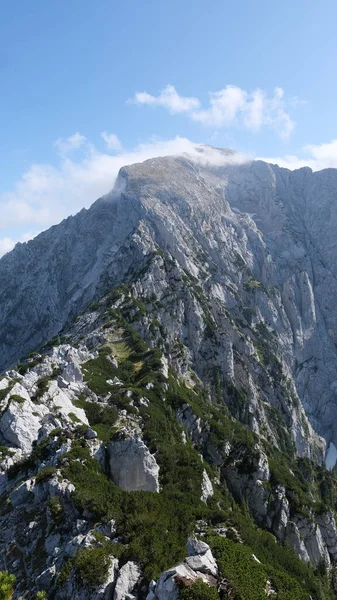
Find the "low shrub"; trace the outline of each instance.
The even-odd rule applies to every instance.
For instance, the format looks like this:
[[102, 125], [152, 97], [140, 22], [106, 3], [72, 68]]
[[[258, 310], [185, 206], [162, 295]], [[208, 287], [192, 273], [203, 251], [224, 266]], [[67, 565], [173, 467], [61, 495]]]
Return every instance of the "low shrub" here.
[[187, 586], [183, 584], [180, 584], [179, 589], [179, 600], [219, 600], [219, 595], [217, 592], [216, 588], [206, 583], [200, 578], [191, 585]]
[[107, 578], [111, 561], [111, 556], [109, 552], [104, 546], [95, 548], [91, 547], [78, 550], [73, 559], [73, 564], [76, 574], [80, 581], [88, 586], [93, 588], [104, 582]]
[[56, 467], [48, 466], [49, 467], [45, 467], [37, 474], [36, 479], [36, 483], [38, 484], [45, 480], [53, 477], [57, 471]]
[[14, 575], [9, 574], [8, 571], [4, 571], [6, 572], [0, 572], [0, 600], [11, 600], [12, 597], [14, 593], [14, 587], [16, 579]]

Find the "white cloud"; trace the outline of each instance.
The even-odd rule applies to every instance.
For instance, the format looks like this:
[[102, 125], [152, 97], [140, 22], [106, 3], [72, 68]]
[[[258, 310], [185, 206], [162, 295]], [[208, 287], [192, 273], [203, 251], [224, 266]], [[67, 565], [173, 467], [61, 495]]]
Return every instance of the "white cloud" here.
[[264, 160], [273, 164], [277, 164], [282, 167], [288, 168], [292, 170], [306, 166], [310, 167], [314, 171], [318, 171], [327, 168], [337, 168], [337, 139], [335, 139], [330, 142], [316, 145], [307, 145], [302, 148], [301, 156], [293, 155], [288, 155], [276, 157], [261, 157], [261, 160]]
[[200, 107], [200, 101], [194, 97], [186, 97], [180, 96], [172, 85], [167, 85], [160, 93], [158, 96], [153, 96], [145, 92], [137, 92], [134, 97], [134, 98], [128, 101], [132, 103], [162, 106], [167, 109], [173, 114], [184, 112], [189, 112]]
[[101, 133], [101, 136], [105, 142], [108, 149], [117, 151], [121, 150], [122, 146], [120, 141], [118, 137], [114, 133], [110, 133], [110, 134], [105, 131]]
[[282, 88], [276, 88], [270, 98], [265, 91], [257, 89], [250, 92], [233, 85], [229, 85], [218, 91], [209, 93], [209, 106], [202, 110], [199, 98], [180, 96], [172, 85], [168, 85], [158, 96], [153, 96], [145, 92], [137, 92], [131, 102], [148, 105], [165, 107], [171, 113], [185, 112], [191, 119], [205, 125], [219, 128], [235, 126], [244, 128], [254, 131], [258, 131], [264, 126], [274, 129], [282, 139], [287, 140], [292, 132], [295, 125], [286, 110], [286, 103], [284, 97], [284, 92]]
[[60, 138], [55, 141], [54, 145], [63, 156], [74, 150], [78, 149], [84, 145], [87, 141], [86, 137], [77, 132], [66, 139]]

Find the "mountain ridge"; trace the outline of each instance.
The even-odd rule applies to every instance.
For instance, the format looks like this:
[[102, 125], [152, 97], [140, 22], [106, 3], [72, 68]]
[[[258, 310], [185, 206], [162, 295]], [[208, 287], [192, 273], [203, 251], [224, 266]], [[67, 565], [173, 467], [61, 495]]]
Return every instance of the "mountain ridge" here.
[[[121, 283], [134, 260], [142, 260], [142, 252], [158, 242], [195, 276], [204, 272], [191, 257], [193, 252], [184, 241], [184, 237], [219, 266], [219, 245], [232, 245], [232, 250], [224, 253], [220, 267], [226, 271], [230, 262], [233, 266], [223, 279], [229, 286], [219, 284], [226, 290], [228, 306], [236, 302], [230, 291], [230, 284], [237, 285], [239, 279], [234, 270], [233, 243], [239, 264], [242, 256], [246, 271], [254, 271], [255, 280], [276, 284], [283, 295], [281, 301], [286, 314], [280, 317], [290, 322], [292, 340], [287, 340], [284, 356], [294, 374], [295, 361], [306, 365], [302, 375], [298, 373], [296, 381], [300, 396], [315, 427], [326, 436], [328, 442], [336, 440], [336, 434], [328, 431], [337, 411], [333, 389], [337, 378], [337, 360], [334, 337], [337, 326], [336, 318], [325, 307], [332, 299], [337, 289], [333, 263], [333, 241], [327, 231], [324, 240], [315, 240], [310, 228], [315, 220], [324, 228], [331, 210], [332, 187], [337, 176], [333, 169], [314, 174], [303, 168], [293, 172], [258, 161], [239, 164], [212, 167], [185, 157], [169, 157], [154, 159], [121, 169], [114, 191], [93, 205], [90, 209], [55, 226], [25, 246], [20, 246], [0, 261], [0, 279], [2, 286], [0, 300], [2, 337], [4, 341], [0, 344], [2, 369], [24, 354], [34, 349], [47, 338], [56, 334], [73, 315], [111, 285]], [[318, 210], [325, 215], [322, 226], [322, 214], [308, 215], [298, 190], [307, 185], [310, 179], [309, 199], [318, 188], [329, 191], [324, 207]], [[35, 290], [28, 275], [29, 296], [34, 298], [33, 307], [23, 293], [28, 279], [23, 277], [22, 270], [27, 269], [33, 274], [38, 264], [42, 281]], [[328, 407], [325, 417], [318, 406], [311, 407], [311, 396], [326, 396]], [[26, 341], [21, 339], [18, 346], [16, 332], [24, 320], [24, 312], [29, 315]], [[318, 357], [306, 355], [315, 353], [309, 346], [314, 328], [319, 331], [314, 342], [321, 347]], [[331, 264], [323, 264], [317, 246], [320, 241], [328, 247], [328, 258]], [[328, 289], [325, 305], [322, 290], [313, 299], [312, 286], [314, 279], [316, 287]], [[212, 240], [213, 248], [207, 243], [208, 230], [218, 228], [218, 238]], [[141, 236], [144, 247], [136, 257], [132, 254]], [[5, 296], [16, 297], [21, 308], [15, 308]], [[219, 214], [225, 222], [221, 232], [217, 222]], [[305, 311], [304, 317], [299, 313], [297, 304]], [[315, 374], [314, 369], [323, 370], [321, 377]], [[62, 282], [58, 270], [67, 275]], [[49, 244], [50, 250], [46, 261], [44, 255]], [[16, 284], [10, 281], [17, 271]], [[284, 193], [290, 187], [291, 199]], [[286, 335], [282, 325], [280, 339]], [[52, 290], [50, 299], [47, 294], [48, 287]], [[303, 214], [308, 223], [301, 223]], [[120, 250], [126, 244], [122, 258]], [[34, 335], [29, 329], [34, 323]], [[9, 346], [13, 351], [7, 356]]]
[[293, 174], [264, 163], [208, 164], [184, 156], [159, 158], [121, 169], [114, 191], [92, 205], [0, 260], [0, 309], [2, 361], [17, 364], [0, 378], [0, 568], [16, 575], [15, 600], [25, 594], [34, 600], [39, 591], [57, 600], [146, 600], [190, 600], [236, 597], [240, 600], [261, 600], [271, 596], [284, 600], [332, 600], [336, 583], [337, 545], [337, 480], [334, 470], [325, 470], [326, 444], [334, 441], [334, 387], [337, 353], [334, 338], [334, 262], [335, 173], [312, 178], [308, 171]]

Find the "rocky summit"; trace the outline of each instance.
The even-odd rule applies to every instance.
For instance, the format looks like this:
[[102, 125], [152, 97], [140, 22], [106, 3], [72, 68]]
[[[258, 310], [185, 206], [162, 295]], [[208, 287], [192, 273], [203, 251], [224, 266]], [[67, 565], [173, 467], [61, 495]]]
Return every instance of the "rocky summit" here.
[[337, 588], [337, 477], [335, 468], [337, 440], [337, 169], [314, 172], [307, 168], [291, 171], [264, 162], [247, 160], [231, 151], [201, 146], [193, 154], [155, 159], [122, 168], [112, 193], [2, 257], [0, 266], [0, 598], [18, 598], [62, 600], [188, 600], [215, 599], [256, 600], [334, 600]]

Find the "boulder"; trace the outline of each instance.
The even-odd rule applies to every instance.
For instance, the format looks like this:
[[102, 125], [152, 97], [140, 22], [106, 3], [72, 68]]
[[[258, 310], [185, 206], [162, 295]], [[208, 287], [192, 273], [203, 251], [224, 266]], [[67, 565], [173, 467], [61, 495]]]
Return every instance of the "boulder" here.
[[[0, 419], [0, 432], [8, 443], [20, 448], [27, 455], [32, 449], [32, 443], [38, 439], [38, 434], [42, 424], [43, 417], [48, 414], [48, 410], [46, 406], [34, 404], [31, 400], [27, 391], [21, 384], [16, 383], [8, 395], [8, 407]], [[21, 400], [10, 399], [15, 395], [19, 396]]]
[[180, 564], [175, 567], [169, 570], [164, 572], [160, 577], [157, 583], [155, 590], [155, 599], [162, 600], [178, 600], [179, 596], [179, 591], [176, 578], [181, 578], [188, 581], [194, 582], [198, 577], [194, 571], [187, 565], [183, 564]]
[[9, 497], [13, 506], [15, 507], [23, 504], [29, 502], [30, 499], [34, 499], [33, 490], [34, 486], [34, 482], [29, 479], [22, 483], [10, 493]]
[[135, 562], [129, 561], [120, 569], [117, 579], [116, 586], [114, 592], [113, 600], [137, 600], [138, 596], [136, 592], [134, 593], [136, 587], [140, 580], [141, 576], [141, 571], [139, 567]]
[[83, 377], [82, 372], [80, 366], [78, 362], [74, 360], [72, 360], [72, 361], [68, 363], [62, 371], [62, 377], [65, 381], [69, 383], [74, 382], [81, 382], [83, 381]]
[[209, 546], [205, 542], [198, 540], [195, 538], [189, 538], [187, 545], [187, 556], [185, 561], [189, 567], [196, 571], [210, 575], [217, 576], [218, 569], [217, 564]]
[[109, 443], [108, 448], [110, 474], [116, 485], [127, 491], [146, 491], [159, 492], [159, 467], [156, 460], [140, 437], [136, 436], [121, 438]]

